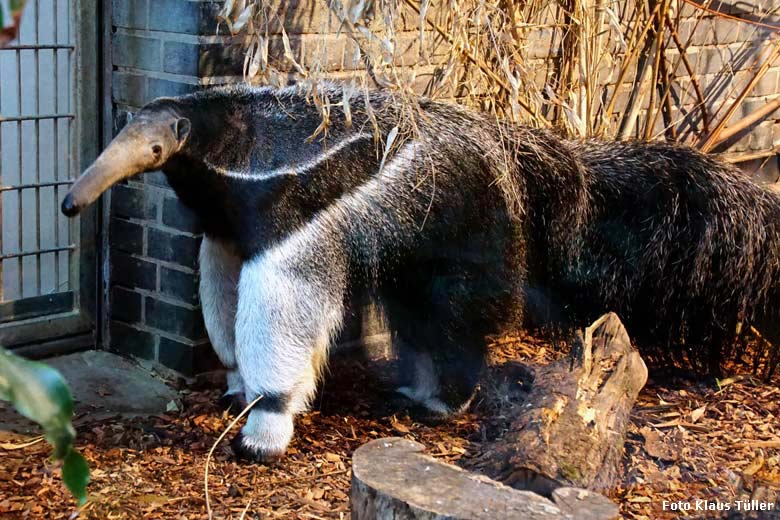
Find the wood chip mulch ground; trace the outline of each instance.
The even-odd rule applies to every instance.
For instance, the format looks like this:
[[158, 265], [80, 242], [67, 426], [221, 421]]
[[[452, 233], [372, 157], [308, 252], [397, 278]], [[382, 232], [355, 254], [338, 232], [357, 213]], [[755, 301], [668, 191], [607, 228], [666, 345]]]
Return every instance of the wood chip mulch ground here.
[[[295, 438], [284, 460], [270, 467], [236, 461], [226, 440], [214, 450], [209, 480], [209, 493], [214, 519], [299, 518], [349, 518], [350, 457], [353, 451], [368, 440], [389, 436], [403, 436], [423, 443], [433, 457], [467, 466], [479, 456], [482, 444], [499, 436], [506, 429], [505, 411], [521, 402], [524, 390], [515, 362], [540, 365], [563, 354], [546, 342], [527, 337], [498, 339], [491, 353], [491, 370], [469, 413], [443, 425], [430, 426], [414, 423], [408, 416], [385, 411], [383, 387], [355, 355], [336, 361], [312, 412], [299, 419]], [[764, 384], [748, 376], [734, 376], [718, 382], [667, 378], [651, 380], [640, 395], [625, 446], [625, 474], [620, 488], [608, 491], [626, 519], [703, 518], [780, 518], [767, 513], [734, 514], [735, 500], [780, 501], [780, 379]], [[61, 484], [59, 470], [48, 461], [50, 450], [44, 441], [25, 447], [13, 443], [0, 446], [0, 519], [208, 519], [204, 489], [204, 463], [211, 447], [232, 418], [216, 409], [220, 390], [212, 387], [185, 390], [180, 410], [149, 418], [78, 418], [78, 447], [93, 468], [88, 503], [79, 511]], [[671, 510], [672, 504], [689, 503], [695, 508], [695, 500], [732, 505], [732, 511]]]

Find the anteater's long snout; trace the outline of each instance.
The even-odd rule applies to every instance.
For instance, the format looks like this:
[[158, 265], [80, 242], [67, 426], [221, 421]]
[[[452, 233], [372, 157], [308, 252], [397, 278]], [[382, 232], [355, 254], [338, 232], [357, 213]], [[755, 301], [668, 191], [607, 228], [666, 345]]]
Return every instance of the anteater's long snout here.
[[72, 186], [62, 203], [61, 208], [64, 215], [71, 217], [76, 216], [113, 185], [132, 176], [157, 169], [163, 166], [172, 155], [179, 151], [189, 132], [189, 121], [184, 118], [178, 118], [168, 113], [157, 115], [147, 116], [132, 121], [116, 136], [90, 167], [85, 170]]
[[110, 161], [106, 155], [107, 149], [77, 180], [73, 185], [63, 201], [61, 207], [62, 213], [69, 217], [75, 216], [97, 199], [102, 194], [113, 185], [123, 179], [131, 176], [135, 173], [133, 168]]
[[[63, 201], [61, 207], [63, 214], [70, 217], [76, 216], [81, 211], [95, 201], [98, 197], [112, 186], [124, 179], [143, 172], [154, 165], [153, 153], [147, 152], [148, 140], [143, 134], [149, 132], [140, 132], [131, 124], [119, 133], [103, 152], [99, 156], [92, 165], [85, 170], [76, 181]], [[161, 149], [161, 145], [156, 145]]]

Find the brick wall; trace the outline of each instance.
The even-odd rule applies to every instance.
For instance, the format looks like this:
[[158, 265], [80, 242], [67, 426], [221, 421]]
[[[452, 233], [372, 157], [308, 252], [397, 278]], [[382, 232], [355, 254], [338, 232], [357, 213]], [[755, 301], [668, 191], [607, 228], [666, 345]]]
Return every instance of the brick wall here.
[[[710, 13], [705, 14], [681, 0], [676, 0], [674, 9], [680, 16], [679, 36], [688, 60], [692, 66], [713, 120], [717, 122], [731, 101], [735, 99], [757, 68], [756, 62], [776, 43], [772, 30]], [[281, 69], [291, 69], [284, 59], [280, 33], [282, 23], [289, 36], [294, 56], [303, 65], [311, 64], [314, 57], [320, 57], [325, 72], [334, 77], [350, 77], [363, 72], [364, 64], [355, 58], [354, 45], [343, 35], [336, 35], [339, 23], [320, 0], [305, 3], [298, 0], [269, 0], [270, 10], [279, 14], [279, 18], [270, 20], [270, 62]], [[448, 47], [438, 33], [426, 31], [427, 61], [419, 59], [419, 16], [402, 5], [397, 12], [395, 66], [415, 66], [416, 86], [422, 88], [440, 69]], [[754, 166], [760, 164], [775, 174], [778, 168], [764, 160], [756, 163], [750, 159], [771, 157], [780, 145], [780, 110], [712, 151], [727, 154], [728, 159], [745, 163], [746, 170], [763, 178]], [[554, 69], [554, 59], [549, 59], [550, 49], [555, 54], [562, 32], [551, 27], [555, 22], [551, 10], [538, 28], [529, 30], [523, 44], [529, 80], [542, 92]], [[700, 135], [704, 128], [695, 108], [699, 100], [694, 97], [690, 79], [674, 43], [670, 41], [665, 54], [676, 80], [672, 93], [672, 118], [680, 123], [681, 131]], [[708, 6], [724, 14], [780, 26], [780, 15], [765, 16], [776, 9], [776, 0], [719, 0]], [[730, 125], [780, 95], [780, 59], [766, 73], [730, 120]], [[620, 93], [614, 112], [618, 114], [623, 112], [635, 87], [630, 73], [616, 86], [617, 68], [610, 60], [605, 59], [597, 81]], [[435, 0], [429, 3], [428, 19], [446, 26], [444, 19], [450, 15], [446, 2]], [[664, 132], [663, 117], [658, 117], [654, 135], [662, 136]], [[634, 126], [637, 138], [646, 112], [644, 108], [637, 113], [640, 123]], [[458, 92], [437, 92], [438, 97], [458, 97]], [[234, 60], [240, 52], [225, 52]], [[629, 6], [633, 0], [619, 3]]]
[[[772, 30], [711, 13], [704, 13], [681, 0], [672, 1], [674, 12], [680, 15], [679, 36], [687, 58], [694, 71], [713, 121], [717, 122], [725, 112], [723, 105], [729, 106], [746, 85], [758, 67], [756, 62], [766, 55], [776, 41]], [[780, 144], [780, 110], [712, 151], [716, 153], [726, 153], [729, 160], [748, 161], [757, 155], [770, 156]], [[696, 110], [698, 101], [691, 86], [691, 79], [682, 61], [676, 45], [670, 40], [664, 55], [676, 81], [671, 92], [673, 120], [683, 123], [679, 127], [684, 131], [690, 129], [696, 134], [700, 134], [704, 128]], [[527, 45], [528, 69], [534, 72], [534, 84], [539, 85], [549, 79], [552, 69], [547, 58], [547, 51], [559, 43], [560, 32], [554, 33], [546, 26], [530, 32]], [[780, 17], [776, 14], [764, 18], [767, 14], [776, 10], [777, 0], [719, 0], [706, 5], [724, 15], [780, 26]], [[780, 60], [776, 60], [765, 76], [760, 80], [729, 121], [730, 125], [780, 95]], [[617, 70], [610, 60], [604, 60], [604, 65], [599, 72], [599, 85], [607, 85], [611, 90], [618, 87], [619, 97], [613, 113], [622, 114], [629, 101], [629, 94], [636, 89], [632, 73], [627, 74], [620, 85], [615, 85]], [[644, 128], [644, 117], [649, 96], [645, 96], [645, 103], [638, 115], [635, 137], [641, 137], [638, 130]], [[659, 117], [653, 135], [662, 136], [664, 131], [663, 118]], [[633, 0], [623, 4], [631, 7]]]
[[[683, 3], [680, 12], [682, 18], [680, 35], [684, 42], [690, 40], [690, 45], [686, 47], [686, 53], [699, 79], [703, 93], [712, 113], [726, 100], [730, 103], [746, 85], [757, 69], [756, 60], [767, 52], [775, 42], [772, 30], [710, 14], [703, 17], [697, 24], [695, 7]], [[761, 155], [768, 157], [774, 154], [775, 147], [780, 145], [780, 112], [776, 111], [770, 117], [736, 136], [713, 151], [727, 153], [732, 159], [746, 159], [749, 172], [755, 170], [749, 164], [750, 157]], [[755, 87], [727, 124], [732, 124], [780, 95], [780, 61], [776, 61]], [[766, 14], [776, 9], [776, 0], [716, 1], [710, 7], [728, 15], [733, 15], [749, 20], [763, 21], [772, 24], [778, 24], [780, 18], [776, 15], [763, 19]], [[682, 108], [691, 109], [696, 101], [691, 98], [683, 99]], [[683, 78], [688, 76], [678, 69], [678, 74]], [[766, 164], [776, 171], [772, 161]], [[673, 58], [676, 53], [669, 51], [668, 56]], [[725, 109], [719, 113], [718, 118], [724, 113]]]
[[[156, 172], [140, 176], [111, 189], [109, 229], [110, 300], [107, 311], [109, 347], [120, 352], [155, 360], [186, 374], [200, 371], [215, 364], [204, 327], [197, 293], [198, 281], [197, 260], [201, 234], [193, 214], [179, 203], [163, 174]], [[202, 58], [214, 45], [225, 48], [224, 42], [215, 39], [217, 3], [182, 0], [115, 0], [113, 4], [111, 53], [114, 66], [111, 89], [114, 106], [114, 129], [117, 133], [131, 114], [149, 101], [160, 96], [173, 96], [192, 92], [204, 84], [231, 81], [224, 67], [217, 71], [226, 77], [215, 77]]]

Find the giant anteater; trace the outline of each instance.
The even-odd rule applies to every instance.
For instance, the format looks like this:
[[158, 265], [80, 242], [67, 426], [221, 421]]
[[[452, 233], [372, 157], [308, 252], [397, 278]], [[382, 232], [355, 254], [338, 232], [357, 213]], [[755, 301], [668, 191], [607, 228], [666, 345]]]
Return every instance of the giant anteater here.
[[738, 320], [750, 320], [774, 335], [780, 260], [780, 200], [717, 160], [680, 145], [565, 141], [547, 131], [505, 123], [461, 107], [421, 99], [414, 133], [404, 132], [388, 147], [402, 114], [390, 95], [380, 92], [347, 94], [332, 84], [319, 93], [324, 99], [349, 101], [349, 111], [332, 107], [326, 132], [315, 136], [323, 117], [301, 86], [283, 89], [239, 87], [213, 89], [181, 97], [159, 99], [144, 107], [75, 183], [61, 206], [64, 214], [75, 215], [114, 183], [140, 173], [161, 169], [183, 203], [196, 211], [205, 232], [200, 254], [201, 298], [206, 325], [214, 349], [230, 371], [228, 394], [250, 401], [263, 394], [234, 444], [237, 453], [262, 460], [282, 455], [293, 434], [293, 417], [307, 408], [327, 357], [329, 345], [343, 323], [346, 305], [363, 297], [383, 306], [408, 380], [397, 391], [440, 416], [461, 410], [470, 400], [483, 362], [486, 335], [519, 322], [525, 309], [545, 309], [546, 315], [562, 317], [618, 311], [641, 344], [717, 353], [732, 336]]

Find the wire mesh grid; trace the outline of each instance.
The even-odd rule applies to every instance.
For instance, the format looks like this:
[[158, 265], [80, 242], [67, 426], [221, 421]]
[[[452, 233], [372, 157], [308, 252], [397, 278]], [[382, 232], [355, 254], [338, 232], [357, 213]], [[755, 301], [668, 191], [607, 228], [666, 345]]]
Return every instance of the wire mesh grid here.
[[70, 0], [31, 0], [26, 8], [17, 40], [0, 50], [0, 258], [0, 302], [12, 302], [75, 290], [75, 278], [71, 274], [71, 260], [77, 247], [68, 221], [60, 215], [58, 208], [72, 180], [73, 82], [74, 50]]

